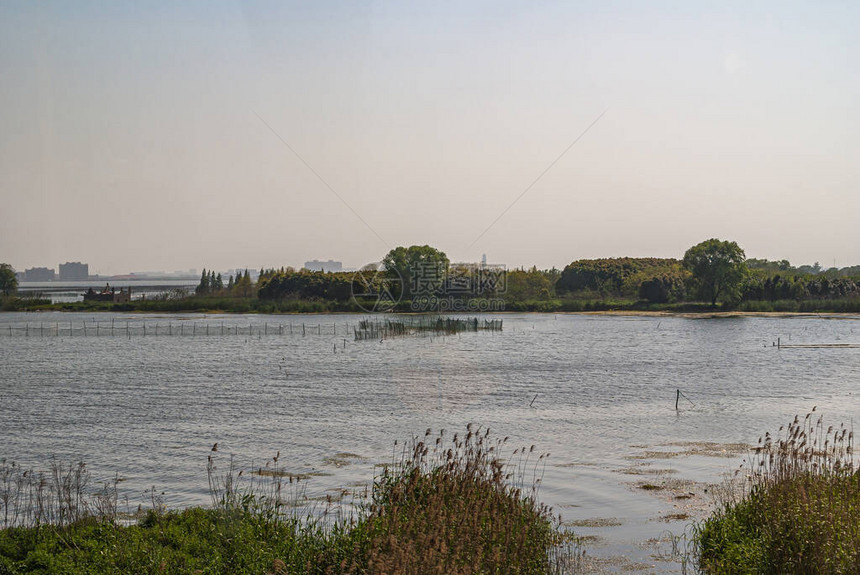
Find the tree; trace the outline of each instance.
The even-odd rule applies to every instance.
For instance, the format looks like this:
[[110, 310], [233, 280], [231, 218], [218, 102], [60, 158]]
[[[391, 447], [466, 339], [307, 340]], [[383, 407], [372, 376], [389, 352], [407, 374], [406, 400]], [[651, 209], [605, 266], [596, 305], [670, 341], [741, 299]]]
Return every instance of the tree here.
[[418, 293], [426, 295], [431, 295], [442, 288], [450, 261], [445, 253], [428, 245], [420, 246], [413, 245], [407, 248], [401, 246], [393, 249], [383, 258], [382, 264], [395, 280], [398, 275], [402, 282], [403, 294], [408, 297]]
[[640, 283], [638, 290], [638, 294], [640, 298], [652, 303], [666, 303], [678, 301], [683, 299], [685, 295], [685, 286], [686, 272], [683, 270], [666, 272], [647, 278]]
[[209, 293], [210, 289], [209, 275], [204, 267], [203, 273], [202, 271], [201, 279], [198, 285], [195, 289], [195, 293], [198, 295], [205, 295]]
[[635, 295], [640, 283], [645, 279], [678, 265], [678, 261], [673, 259], [645, 258], [634, 258], [625, 257], [621, 258], [586, 259], [574, 261], [564, 268], [556, 284], [558, 293], [587, 291], [615, 295]]
[[5, 296], [13, 295], [17, 290], [18, 282], [13, 268], [8, 264], [4, 263], [0, 263], [0, 292]]
[[555, 287], [550, 275], [544, 271], [539, 271], [534, 267], [527, 271], [514, 269], [506, 272], [506, 291], [501, 295], [509, 302], [523, 302], [531, 300], [549, 300], [555, 296]]
[[695, 281], [698, 285], [702, 297], [710, 301], [714, 307], [717, 301], [731, 301], [739, 296], [741, 284], [747, 273], [747, 268], [745, 262], [745, 253], [736, 242], [723, 241], [716, 239], [710, 239], [694, 246], [687, 250], [683, 259], [684, 267], [691, 272]]
[[245, 268], [244, 273], [238, 272], [232, 289], [235, 295], [239, 297], [251, 297], [253, 294], [253, 286], [250, 278], [249, 271]]

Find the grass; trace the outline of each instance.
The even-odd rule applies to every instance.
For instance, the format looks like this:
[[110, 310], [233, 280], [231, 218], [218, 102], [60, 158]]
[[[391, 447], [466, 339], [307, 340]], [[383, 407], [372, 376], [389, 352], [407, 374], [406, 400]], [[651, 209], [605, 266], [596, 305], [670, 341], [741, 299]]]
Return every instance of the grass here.
[[761, 312], [824, 313], [860, 313], [860, 298], [853, 298], [810, 299], [796, 300], [782, 300], [768, 301], [754, 300], [741, 302], [737, 307], [738, 311]]
[[797, 417], [775, 437], [765, 434], [743, 474], [737, 474], [746, 483], [741, 490], [729, 490], [720, 509], [697, 527], [696, 537], [700, 566], [707, 573], [747, 573], [762, 574], [807, 573], [835, 574], [860, 573], [860, 474], [853, 458], [853, 432], [845, 427], [825, 426], [814, 410], [803, 419]]
[[490, 440], [489, 431], [470, 426], [464, 435], [416, 438], [404, 450], [400, 458], [375, 478], [371, 494], [360, 500], [355, 513], [331, 515], [331, 507], [309, 510], [296, 505], [304, 484], [279, 472], [278, 455], [266, 466], [272, 473], [259, 476], [235, 470], [231, 459], [222, 471], [216, 444], [207, 465], [212, 507], [167, 511], [153, 489], [151, 509], [137, 513], [130, 523], [117, 512], [116, 480], [93, 492], [89, 489], [89, 475], [85, 465], [53, 464], [50, 471], [37, 473], [2, 462], [0, 472], [0, 574], [51, 573], [295, 574], [438, 573], [461, 575], [484, 573], [547, 574], [573, 572], [579, 556], [571, 536], [562, 533], [558, 519], [536, 499], [547, 456], [522, 448], [503, 460], [504, 440]]

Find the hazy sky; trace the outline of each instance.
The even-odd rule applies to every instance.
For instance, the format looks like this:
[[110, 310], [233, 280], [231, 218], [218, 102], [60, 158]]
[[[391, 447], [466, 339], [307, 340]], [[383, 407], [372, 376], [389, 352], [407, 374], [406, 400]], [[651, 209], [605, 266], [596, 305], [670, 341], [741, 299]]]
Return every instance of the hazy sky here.
[[[737, 241], [749, 256], [842, 266], [860, 263], [860, 6], [855, 2], [655, 2], [134, 2], [4, 2], [0, 5], [0, 260], [20, 269], [72, 261], [89, 262], [91, 273], [299, 265], [310, 259], [336, 259], [353, 266], [374, 262], [396, 245], [430, 244], [445, 251], [453, 261], [478, 261], [484, 252], [491, 263], [559, 268], [578, 258], [621, 256], [681, 257], [692, 244], [713, 237]], [[534, 180], [604, 111], [603, 117], [512, 206]]]

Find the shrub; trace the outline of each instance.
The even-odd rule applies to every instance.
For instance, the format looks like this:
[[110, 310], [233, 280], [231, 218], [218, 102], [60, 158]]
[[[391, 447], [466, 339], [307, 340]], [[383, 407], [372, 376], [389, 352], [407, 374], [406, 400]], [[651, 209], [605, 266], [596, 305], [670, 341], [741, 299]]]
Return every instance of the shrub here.
[[697, 528], [696, 538], [701, 568], [707, 573], [746, 573], [769, 574], [794, 573], [860, 573], [860, 524], [857, 519], [860, 508], [860, 475], [853, 459], [853, 433], [843, 426], [825, 428], [822, 418], [810, 413], [802, 421], [798, 417], [775, 438], [767, 434], [761, 439], [743, 477], [746, 484], [739, 497], [728, 495], [721, 508]]
[[[569, 568], [573, 556], [562, 547], [563, 539], [555, 527], [555, 520], [549, 508], [536, 502], [540, 478], [525, 489], [516, 472], [508, 470], [499, 455], [506, 441], [490, 442], [489, 431], [469, 426], [466, 436], [455, 435], [447, 446], [444, 432], [437, 437], [433, 446], [427, 444], [430, 432], [412, 446], [411, 453], [392, 469], [388, 469], [376, 480], [369, 514], [357, 528], [367, 534], [362, 561], [368, 572], [393, 573], [443, 573], [455, 575], [478, 573], [544, 574]], [[540, 474], [549, 455], [539, 455], [533, 464]], [[526, 462], [534, 449], [514, 451]]]
[[[548, 574], [564, 572], [576, 567], [578, 555], [561, 532], [549, 509], [537, 502], [538, 487], [548, 454], [533, 458], [534, 447], [513, 452], [516, 466], [512, 471], [500, 457], [505, 441], [489, 441], [489, 432], [470, 427], [465, 436], [448, 440], [440, 433], [432, 450], [423, 440], [415, 442], [398, 464], [388, 467], [374, 482], [372, 494], [353, 516], [327, 521], [328, 507], [322, 515], [296, 506], [302, 495], [299, 483], [278, 467], [279, 454], [249, 479], [230, 462], [224, 471], [218, 469], [214, 444], [207, 468], [212, 507], [167, 511], [153, 489], [151, 510], [136, 516], [137, 522], [129, 527], [118, 525], [116, 481], [90, 496], [86, 488], [89, 477], [84, 464], [53, 464], [51, 472], [39, 474], [0, 461], [0, 517], [7, 516], [0, 527], [0, 574], [9, 575], [23, 573], [98, 574], [145, 573], [303, 574], [442, 573], [457, 575], [484, 573]], [[536, 479], [527, 487], [523, 480], [526, 474]]]

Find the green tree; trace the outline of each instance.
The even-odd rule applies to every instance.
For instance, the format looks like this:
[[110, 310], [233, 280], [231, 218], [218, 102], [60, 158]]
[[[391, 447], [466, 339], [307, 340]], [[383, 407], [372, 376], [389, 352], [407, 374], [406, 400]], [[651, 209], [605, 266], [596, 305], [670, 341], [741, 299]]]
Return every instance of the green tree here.
[[747, 268], [745, 262], [745, 253], [736, 242], [723, 241], [716, 239], [710, 239], [694, 246], [687, 250], [683, 259], [684, 267], [691, 272], [703, 298], [710, 300], [714, 307], [717, 301], [731, 301], [739, 297], [741, 285], [747, 273]]
[[403, 294], [408, 298], [417, 293], [432, 294], [442, 287], [445, 279], [450, 261], [445, 253], [428, 245], [418, 246], [414, 245], [407, 248], [400, 246], [389, 251], [382, 261], [383, 266], [393, 276], [398, 276], [402, 281]]
[[232, 289], [235, 295], [239, 297], [250, 297], [254, 295], [253, 285], [250, 278], [249, 271], [245, 268], [244, 273], [237, 271], [237, 276]]
[[17, 290], [18, 282], [13, 268], [8, 264], [4, 263], [0, 263], [0, 292], [5, 296], [13, 295]]
[[638, 294], [639, 298], [652, 303], [668, 303], [683, 300], [685, 296], [685, 281], [687, 272], [683, 270], [678, 271], [669, 271], [649, 277], [641, 282], [638, 289]]
[[564, 268], [556, 284], [557, 291], [561, 294], [569, 292], [591, 292], [603, 295], [635, 295], [642, 281], [676, 266], [679, 262], [673, 259], [645, 258], [634, 258], [624, 257], [618, 258], [585, 259], [575, 261]]
[[555, 285], [549, 273], [534, 267], [527, 271], [521, 269], [507, 270], [506, 275], [506, 291], [502, 296], [509, 302], [521, 302], [533, 300], [548, 300], [555, 296]]
[[198, 285], [195, 289], [195, 293], [198, 295], [205, 295], [209, 293], [210, 289], [209, 275], [204, 267], [203, 273], [202, 271], [201, 279]]

